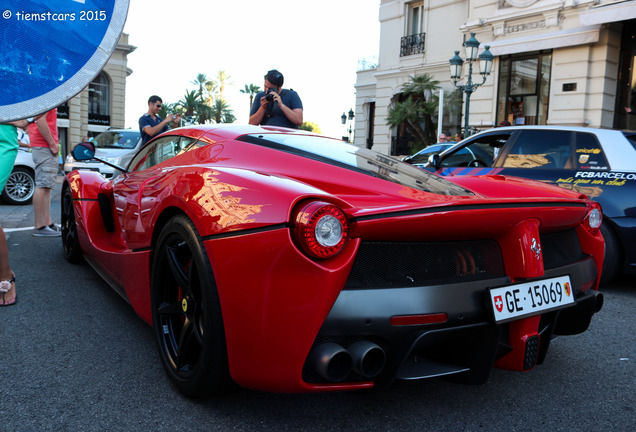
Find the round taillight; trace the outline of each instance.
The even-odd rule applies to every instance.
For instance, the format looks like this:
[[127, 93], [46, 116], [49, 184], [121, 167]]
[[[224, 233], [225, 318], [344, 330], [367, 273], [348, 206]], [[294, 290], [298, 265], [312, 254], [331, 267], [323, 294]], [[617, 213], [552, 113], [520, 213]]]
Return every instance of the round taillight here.
[[348, 227], [346, 217], [343, 211], [336, 206], [325, 202], [311, 202], [301, 207], [297, 212], [293, 220], [293, 227], [294, 237], [300, 248], [308, 255], [315, 258], [328, 258], [333, 256], [340, 252], [346, 243]]
[[588, 212], [585, 220], [583, 225], [585, 228], [587, 230], [593, 234], [595, 234], [599, 231], [603, 221], [602, 209], [599, 203], [595, 202], [591, 202], [588, 208]]
[[588, 215], [588, 222], [590, 226], [590, 228], [595, 229], [601, 228], [600, 227], [603, 219], [601, 210], [599, 208], [593, 207], [595, 208], [592, 208]]

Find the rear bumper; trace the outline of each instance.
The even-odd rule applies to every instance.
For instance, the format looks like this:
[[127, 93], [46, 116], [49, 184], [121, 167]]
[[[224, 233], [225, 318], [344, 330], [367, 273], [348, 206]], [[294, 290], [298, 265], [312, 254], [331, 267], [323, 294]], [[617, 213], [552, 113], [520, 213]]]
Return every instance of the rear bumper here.
[[[545, 272], [545, 278], [569, 274], [575, 296], [575, 305], [505, 324], [495, 324], [487, 293], [488, 288], [507, 284], [511, 281], [506, 277], [468, 283], [404, 288], [362, 290], [342, 290], [323, 325], [314, 344], [314, 349], [325, 343], [333, 343], [347, 350], [354, 342], [367, 341], [378, 346], [384, 352], [386, 360], [380, 372], [374, 377], [360, 377], [354, 371], [344, 379], [354, 382], [372, 379], [377, 384], [386, 384], [395, 379], [415, 379], [455, 374], [472, 383], [484, 382], [494, 364], [510, 369], [527, 370], [526, 352], [511, 354], [516, 350], [526, 350], [526, 341], [531, 332], [538, 347], [531, 367], [543, 360], [553, 334], [576, 334], [586, 330], [593, 314], [602, 307], [602, 296], [590, 289], [597, 277], [596, 264], [590, 256], [573, 264]], [[432, 324], [400, 325], [400, 321], [390, 321], [394, 317], [430, 315], [438, 318], [445, 315], [447, 319]], [[316, 365], [308, 360], [303, 371], [303, 379], [308, 382], [317, 383], [328, 381], [316, 371]], [[525, 322], [522, 330], [523, 346], [515, 341], [510, 329], [518, 327], [520, 322]]]

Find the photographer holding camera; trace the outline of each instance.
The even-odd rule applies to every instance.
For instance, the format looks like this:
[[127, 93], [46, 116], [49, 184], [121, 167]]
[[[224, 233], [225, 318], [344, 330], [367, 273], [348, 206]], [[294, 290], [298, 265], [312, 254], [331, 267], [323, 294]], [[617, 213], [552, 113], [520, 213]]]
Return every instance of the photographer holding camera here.
[[158, 114], [162, 107], [163, 103], [161, 97], [154, 95], [148, 99], [148, 111], [139, 118], [139, 127], [142, 138], [143, 145], [153, 137], [170, 129], [170, 124], [173, 128], [180, 126], [181, 114], [174, 115], [169, 113], [164, 120]]
[[249, 123], [253, 125], [268, 125], [279, 126], [298, 129], [303, 122], [303, 108], [301, 100], [297, 93], [293, 90], [282, 89], [284, 78], [280, 72], [274, 69], [267, 72], [265, 76], [264, 91], [257, 94], [251, 109]]

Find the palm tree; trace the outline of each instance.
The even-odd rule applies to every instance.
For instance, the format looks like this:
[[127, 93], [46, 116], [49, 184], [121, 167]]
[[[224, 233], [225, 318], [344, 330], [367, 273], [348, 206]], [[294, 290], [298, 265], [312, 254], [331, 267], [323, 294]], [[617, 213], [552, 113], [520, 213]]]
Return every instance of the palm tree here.
[[207, 86], [210, 81], [207, 77], [207, 75], [203, 73], [199, 73], [196, 78], [191, 82], [199, 87], [199, 94], [203, 95], [203, 91]]
[[177, 102], [178, 106], [182, 109], [185, 116], [190, 117], [194, 115], [199, 107], [201, 100], [201, 94], [195, 90], [189, 91], [187, 89], [183, 99]]
[[418, 100], [426, 101], [430, 99], [433, 91], [440, 88], [439, 81], [433, 79], [433, 77], [427, 74], [417, 76], [411, 76], [410, 81], [402, 85], [402, 93], [416, 95]]
[[219, 91], [219, 97], [224, 100], [223, 93], [227, 85], [232, 85], [232, 82], [230, 80], [231, 77], [227, 74], [227, 72], [223, 70], [219, 70], [217, 73], [216, 83], [217, 83]]
[[399, 127], [403, 125], [415, 138], [418, 142], [418, 147], [425, 147], [436, 142], [436, 136], [435, 125], [432, 118], [436, 111], [438, 98], [433, 92], [440, 88], [439, 81], [433, 79], [430, 75], [424, 74], [425, 75], [411, 77], [410, 81], [406, 83], [402, 86], [402, 92], [403, 100], [396, 103], [389, 110], [389, 115], [386, 122], [392, 127]]
[[197, 123], [200, 124], [204, 124], [211, 120], [212, 116], [212, 108], [206, 103], [202, 101], [199, 102], [196, 118]]
[[245, 84], [244, 89], [241, 89], [240, 92], [248, 95], [250, 100], [250, 104], [249, 107], [250, 111], [253, 104], [254, 97], [260, 92], [260, 87], [253, 84], [249, 84], [249, 85]]
[[421, 110], [419, 102], [418, 102], [411, 97], [408, 97], [407, 99], [401, 102], [397, 102], [394, 106], [389, 109], [387, 120], [388, 125], [392, 127], [399, 127], [404, 125], [409, 132], [420, 142], [425, 143], [428, 141], [425, 132], [422, 127], [420, 122], [421, 118]]
[[401, 88], [404, 95], [411, 96], [420, 103], [421, 113], [426, 139], [424, 142], [431, 144], [436, 142], [436, 126], [431, 117], [435, 114], [438, 104], [438, 96], [434, 95], [434, 91], [440, 88], [438, 81], [428, 74], [424, 74], [419, 76], [412, 76], [410, 82], [405, 83]]
[[217, 82], [213, 81], [209, 81], [205, 84], [206, 94], [205, 98], [205, 103], [209, 105], [210, 107], [213, 103], [214, 99], [216, 95], [216, 90], [218, 85]]
[[211, 117], [211, 109], [203, 100], [201, 93], [196, 90], [186, 90], [186, 92], [183, 99], [176, 103], [178, 108], [190, 123], [195, 119], [198, 124], [205, 124]]
[[211, 107], [211, 119], [215, 121], [215, 123], [232, 123], [235, 119], [232, 111], [228, 103], [220, 98], [216, 98], [214, 103]]
[[171, 104], [163, 101], [162, 106], [157, 115], [163, 119], [165, 119], [168, 113], [173, 113], [176, 111], [178, 111], [177, 104]]
[[229, 110], [223, 113], [223, 118], [222, 122], [227, 124], [232, 123], [236, 121], [236, 118], [231, 110]]

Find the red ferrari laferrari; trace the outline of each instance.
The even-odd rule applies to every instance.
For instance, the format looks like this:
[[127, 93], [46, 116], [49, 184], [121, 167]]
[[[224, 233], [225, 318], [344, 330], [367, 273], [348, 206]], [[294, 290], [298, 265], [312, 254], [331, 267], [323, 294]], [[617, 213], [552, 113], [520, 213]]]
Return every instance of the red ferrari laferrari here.
[[[223, 392], [232, 382], [248, 388], [276, 392], [299, 392], [364, 389], [385, 386], [394, 380], [444, 376], [457, 382], [483, 383], [493, 367], [525, 371], [544, 361], [553, 336], [582, 333], [602, 306], [602, 295], [597, 291], [604, 252], [600, 205], [575, 192], [522, 179], [497, 176], [443, 178], [378, 153], [314, 134], [271, 127], [241, 126], [196, 126], [170, 130], [147, 143], [120, 175], [109, 181], [94, 171], [71, 171], [62, 188], [62, 235], [65, 257], [72, 262], [87, 261], [154, 329], [162, 365], [181, 393], [193, 397]], [[79, 161], [94, 157], [93, 144], [81, 143], [72, 152]]]

